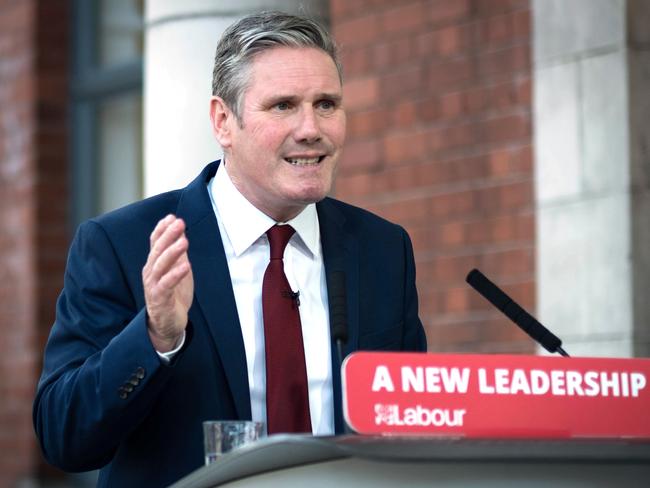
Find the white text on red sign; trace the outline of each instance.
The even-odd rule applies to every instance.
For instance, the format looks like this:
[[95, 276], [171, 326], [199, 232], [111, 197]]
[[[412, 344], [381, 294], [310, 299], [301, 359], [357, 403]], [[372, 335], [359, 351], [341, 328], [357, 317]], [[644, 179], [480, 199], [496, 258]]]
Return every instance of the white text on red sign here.
[[[492, 370], [478, 368], [475, 376], [480, 394], [523, 395], [583, 396], [592, 397], [638, 397], [641, 390], [647, 386], [647, 380], [645, 374], [638, 372], [624, 372], [557, 370], [546, 371], [537, 369], [518, 369], [496, 368]], [[471, 368], [421, 367], [413, 367], [405, 366], [401, 368], [401, 375], [397, 378], [392, 377], [388, 367], [384, 365], [377, 365], [372, 385], [372, 392], [396, 392], [396, 379], [399, 390], [403, 392], [432, 393], [467, 393], [474, 376]]]

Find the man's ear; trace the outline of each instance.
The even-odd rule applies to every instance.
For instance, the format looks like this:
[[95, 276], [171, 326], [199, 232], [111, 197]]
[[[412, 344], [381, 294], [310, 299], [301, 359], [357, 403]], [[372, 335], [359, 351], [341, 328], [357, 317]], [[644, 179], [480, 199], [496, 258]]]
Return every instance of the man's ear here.
[[212, 131], [215, 138], [218, 141], [222, 148], [228, 148], [231, 144], [231, 132], [233, 124], [236, 124], [235, 115], [229, 108], [222, 98], [213, 95], [210, 100], [210, 118], [212, 126]]

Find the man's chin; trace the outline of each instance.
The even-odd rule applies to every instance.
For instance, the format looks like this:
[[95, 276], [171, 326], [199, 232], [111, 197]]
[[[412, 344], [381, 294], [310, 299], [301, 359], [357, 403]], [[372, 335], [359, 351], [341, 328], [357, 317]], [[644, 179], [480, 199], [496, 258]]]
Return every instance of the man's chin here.
[[301, 192], [295, 195], [294, 201], [300, 203], [305, 206], [309, 204], [316, 203], [324, 199], [329, 194], [331, 187], [326, 188], [310, 189]]

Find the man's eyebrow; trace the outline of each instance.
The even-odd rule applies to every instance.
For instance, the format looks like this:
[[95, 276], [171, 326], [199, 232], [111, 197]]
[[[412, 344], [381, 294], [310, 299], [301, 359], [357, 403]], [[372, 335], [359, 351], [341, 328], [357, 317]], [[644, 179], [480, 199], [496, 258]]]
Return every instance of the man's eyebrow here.
[[[294, 95], [289, 95], [275, 94], [266, 100], [267, 105], [271, 106], [281, 102], [297, 103], [300, 98]], [[315, 96], [316, 101], [325, 100], [330, 100], [336, 103], [340, 103], [342, 99], [342, 95], [337, 93], [321, 93]]]
[[288, 95], [276, 94], [274, 95], [269, 97], [266, 101], [266, 103], [270, 106], [274, 105], [281, 102], [290, 102], [294, 103], [298, 101], [298, 97], [293, 95]]
[[336, 103], [340, 103], [342, 99], [342, 95], [338, 93], [322, 93], [316, 98], [319, 100], [330, 100]]

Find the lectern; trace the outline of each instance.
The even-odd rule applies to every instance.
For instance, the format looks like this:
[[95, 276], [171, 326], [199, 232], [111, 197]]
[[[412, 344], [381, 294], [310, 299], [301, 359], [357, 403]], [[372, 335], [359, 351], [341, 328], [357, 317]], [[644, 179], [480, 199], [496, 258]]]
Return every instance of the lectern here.
[[317, 437], [286, 435], [275, 435], [225, 455], [214, 464], [201, 468], [174, 484], [172, 488], [249, 487], [299, 487], [303, 488], [338, 487], [462, 487], [501, 488], [505, 486], [528, 487], [647, 487], [650, 482], [650, 443], [631, 441], [593, 441], [505, 440], [363, 436]]
[[360, 435], [329, 437], [275, 435], [227, 454], [212, 465], [200, 469], [174, 484], [172, 488], [251, 487], [455, 487], [649, 487], [650, 479], [650, 359], [559, 358], [497, 355], [458, 355], [357, 352], [347, 357], [343, 365], [343, 408], [347, 424]]

